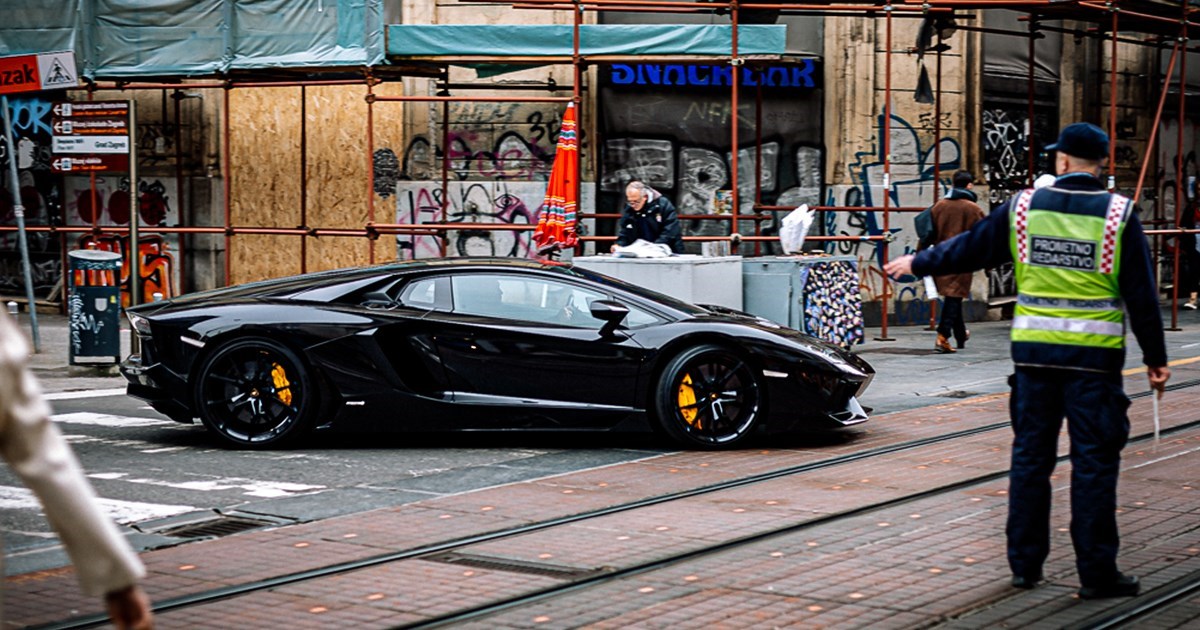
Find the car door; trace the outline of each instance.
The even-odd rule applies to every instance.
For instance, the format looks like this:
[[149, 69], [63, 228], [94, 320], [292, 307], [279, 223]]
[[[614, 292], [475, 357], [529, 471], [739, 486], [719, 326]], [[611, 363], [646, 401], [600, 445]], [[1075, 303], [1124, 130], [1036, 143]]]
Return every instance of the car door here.
[[437, 346], [457, 403], [525, 407], [556, 423], [587, 422], [587, 414], [554, 412], [627, 412], [643, 404], [635, 399], [637, 379], [646, 352], [624, 333], [604, 336], [599, 332], [604, 323], [590, 316], [589, 303], [610, 296], [589, 287], [542, 276], [480, 272], [452, 276], [452, 306], [450, 312], [435, 312], [429, 316], [440, 320]]

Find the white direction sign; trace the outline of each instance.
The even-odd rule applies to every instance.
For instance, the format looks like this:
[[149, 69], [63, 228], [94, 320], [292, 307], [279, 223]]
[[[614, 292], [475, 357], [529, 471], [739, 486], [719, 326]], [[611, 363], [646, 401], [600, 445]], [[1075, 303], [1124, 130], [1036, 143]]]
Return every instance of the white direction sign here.
[[52, 153], [59, 154], [119, 153], [126, 153], [130, 152], [129, 135], [100, 135], [78, 136], [65, 136], [53, 135], [52, 140]]

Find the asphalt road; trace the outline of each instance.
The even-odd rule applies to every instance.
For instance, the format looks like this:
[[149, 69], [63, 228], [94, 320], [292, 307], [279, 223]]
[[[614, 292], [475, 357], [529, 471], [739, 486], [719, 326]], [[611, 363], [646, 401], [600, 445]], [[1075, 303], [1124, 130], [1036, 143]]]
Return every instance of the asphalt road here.
[[[269, 451], [226, 450], [199, 425], [182, 425], [164, 417], [116, 388], [105, 388], [49, 395], [55, 420], [77, 454], [102, 501], [105, 511], [125, 528], [134, 547], [143, 550], [187, 541], [160, 533], [185, 523], [207, 520], [221, 514], [282, 523], [307, 521], [401, 504], [437, 496], [653, 456], [664, 451], [664, 444], [648, 436], [508, 435], [336, 435], [316, 437], [294, 449]], [[62, 564], [63, 553], [31, 494], [7, 468], [0, 468], [0, 527], [4, 527], [5, 571], [9, 575]]]
[[[135, 548], [142, 550], [178, 544], [189, 539], [164, 533], [177, 526], [228, 515], [276, 523], [302, 522], [402, 504], [432, 497], [660, 455], [672, 447], [650, 435], [597, 435], [563, 434], [336, 435], [316, 437], [294, 449], [270, 451], [227, 450], [199, 426], [177, 424], [123, 393], [123, 378], [83, 376], [35, 360], [34, 369], [50, 398], [55, 420], [76, 451], [108, 514], [121, 524]], [[879, 329], [870, 330], [868, 342], [855, 349], [879, 371], [862, 402], [875, 410], [873, 419], [855, 430], [865, 430], [887, 419], [885, 413], [947, 402], [956, 398], [1006, 391], [1011, 364], [1008, 358], [1008, 322], [975, 323], [969, 349], [951, 356], [932, 353], [933, 333], [918, 327], [891, 328], [892, 341], [878, 341]], [[8, 575], [66, 565], [65, 555], [32, 496], [5, 467], [0, 467], [0, 526], [4, 531], [5, 571]], [[1182, 332], [1167, 333], [1171, 359], [1200, 355], [1200, 313], [1189, 313]], [[771, 447], [820, 448], [831, 441], [800, 437], [789, 441], [772, 440]], [[1141, 358], [1132, 339], [1127, 365], [1136, 370]], [[854, 441], [853, 430], [834, 442]]]

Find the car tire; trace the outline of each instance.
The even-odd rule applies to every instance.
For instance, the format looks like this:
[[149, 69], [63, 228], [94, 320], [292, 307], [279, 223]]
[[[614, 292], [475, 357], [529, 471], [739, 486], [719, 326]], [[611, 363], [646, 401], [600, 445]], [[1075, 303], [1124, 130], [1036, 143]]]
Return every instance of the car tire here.
[[198, 413], [204, 425], [228, 444], [240, 448], [271, 448], [288, 445], [308, 433], [320, 408], [319, 394], [315, 378], [311, 371], [293, 351], [278, 342], [263, 338], [242, 338], [223, 344], [204, 360], [199, 370], [194, 394]]
[[759, 423], [763, 410], [760, 379], [755, 369], [739, 354], [722, 346], [707, 344], [690, 348], [675, 356], [666, 366], [660, 375], [655, 392], [655, 410], [660, 426], [669, 437], [686, 448], [711, 449], [733, 448], [745, 442]]

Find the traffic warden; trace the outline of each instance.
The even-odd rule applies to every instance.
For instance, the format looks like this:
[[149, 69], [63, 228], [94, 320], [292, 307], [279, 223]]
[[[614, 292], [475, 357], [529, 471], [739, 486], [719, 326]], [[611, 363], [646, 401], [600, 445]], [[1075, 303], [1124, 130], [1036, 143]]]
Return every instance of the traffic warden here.
[[1041, 580], [1050, 542], [1051, 474], [1054, 470], [1062, 418], [1066, 416], [1071, 446], [1071, 533], [1081, 585], [1079, 596], [1086, 599], [1137, 595], [1139, 579], [1119, 573], [1116, 562], [1119, 540], [1116, 519], [1116, 491], [1121, 451], [1129, 437], [1128, 400], [1123, 391], [1121, 373], [1125, 357], [1126, 314], [1141, 349], [1151, 387], [1161, 394], [1170, 375], [1150, 253], [1135, 208], [1127, 198], [1106, 192], [1099, 178], [1108, 153], [1108, 135], [1093, 124], [1077, 123], [1064, 127], [1055, 145], [1057, 179], [1051, 187], [1021, 192], [962, 235], [916, 255], [903, 256], [884, 266], [891, 276], [957, 273], [1014, 262], [1018, 296], [1011, 333], [1014, 370], [1010, 411], [1014, 433], [1006, 533], [1013, 587], [1032, 588]]
[[640, 239], [653, 243], [665, 244], [676, 254], [684, 252], [680, 225], [676, 209], [672, 203], [654, 189], [639, 181], [631, 181], [626, 188], [626, 200], [620, 220], [616, 246], [627, 246]]

